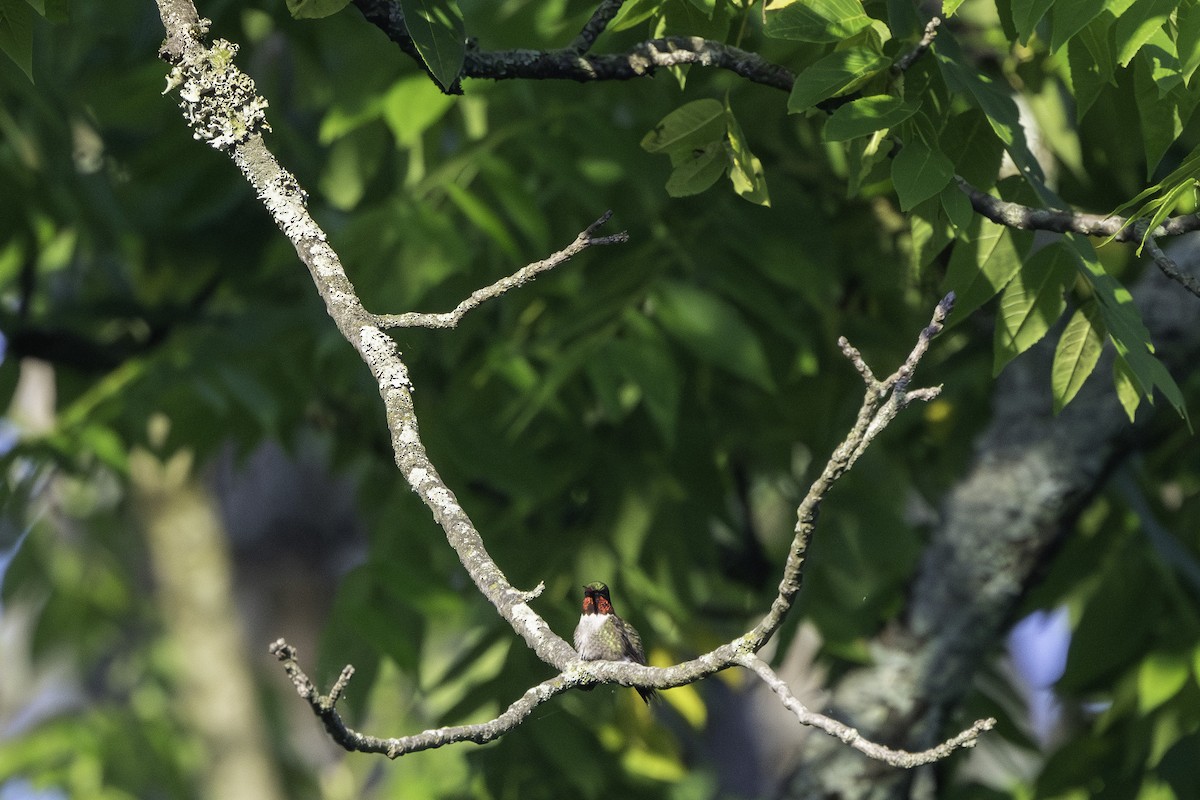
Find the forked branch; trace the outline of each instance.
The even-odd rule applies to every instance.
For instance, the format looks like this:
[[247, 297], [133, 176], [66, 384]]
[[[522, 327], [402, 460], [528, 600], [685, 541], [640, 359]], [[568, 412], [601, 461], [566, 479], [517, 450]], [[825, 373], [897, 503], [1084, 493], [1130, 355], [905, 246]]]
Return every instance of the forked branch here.
[[[418, 429], [408, 372], [394, 341], [383, 332], [382, 324], [451, 324], [480, 303], [563, 262], [587, 246], [625, 240], [623, 234], [595, 238], [595, 230], [609, 218], [605, 215], [562, 251], [476, 293], [450, 314], [381, 317], [365, 310], [326, 235], [307, 212], [306, 195], [294, 177], [282, 168], [262, 140], [266, 103], [256, 95], [252, 81], [232, 64], [238, 46], [218, 39], [210, 49], [203, 41], [209, 23], [199, 18], [191, 0], [157, 0], [168, 38], [159, 53], [173, 65], [167, 90], [178, 89], [182, 109], [196, 137], [229, 155], [306, 265], [334, 323], [373, 373], [383, 400], [397, 467], [431, 512], [478, 589], [541, 659], [560, 673], [530, 688], [502, 714], [487, 723], [431, 730], [406, 737], [382, 739], [347, 728], [336, 711], [337, 702], [354, 672], [347, 666], [328, 695], [321, 695], [297, 664], [295, 650], [281, 640], [270, 646], [297, 688], [337, 742], [349, 749], [395, 756], [459, 741], [488, 742], [520, 724], [534, 707], [569, 688], [605, 682], [660, 688], [684, 685], [734, 665], [747, 666], [766, 680], [770, 668], [753, 656], [777, 630], [794, 599], [819, 506], [835, 481], [851, 467], [868, 444], [910, 400], [934, 398], [937, 388], [910, 390], [909, 381], [931, 338], [938, 333], [954, 298], [943, 299], [904, 365], [888, 379], [877, 381], [858, 352], [843, 340], [842, 349], [866, 380], [866, 393], [856, 423], [801, 503], [797, 528], [778, 596], [762, 623], [748, 633], [697, 658], [666, 669], [614, 662], [583, 662], [529, 605], [542, 589], [525, 592], [512, 587], [489, 554], [477, 529], [429, 460]], [[922, 763], [923, 754], [906, 754], [867, 743], [842, 724], [808, 711], [801, 719], [851, 743], [865, 753], [898, 765]], [[942, 746], [944, 752], [970, 742], [992, 723], [983, 720]]]

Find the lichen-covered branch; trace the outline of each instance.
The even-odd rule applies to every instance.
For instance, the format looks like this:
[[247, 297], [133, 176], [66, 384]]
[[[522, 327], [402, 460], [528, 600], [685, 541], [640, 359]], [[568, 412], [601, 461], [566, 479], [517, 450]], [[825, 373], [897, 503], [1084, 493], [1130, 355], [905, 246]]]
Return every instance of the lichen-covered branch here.
[[209, 23], [199, 17], [191, 0], [157, 0], [168, 38], [159, 53], [173, 65], [167, 90], [178, 87], [181, 107], [196, 137], [229, 154], [307, 268], [338, 330], [359, 354], [374, 375], [384, 404], [396, 462], [406, 480], [429, 508], [480, 591], [536, 653], [546, 662], [562, 666], [574, 658], [574, 652], [527, 603], [533, 595], [515, 589], [490, 557], [477, 530], [430, 461], [420, 436], [407, 369], [395, 342], [381, 328], [377, 317], [363, 306], [338, 257], [306, 207], [306, 195], [294, 177], [281, 166], [262, 140], [264, 102], [254, 94], [252, 81], [232, 63], [237, 46], [217, 39], [211, 48], [201, 41]]
[[270, 645], [270, 652], [280, 661], [300, 696], [308, 702], [334, 741], [348, 751], [383, 754], [392, 759], [407, 754], [467, 741], [482, 744], [493, 740], [516, 727], [540, 704], [576, 685], [560, 675], [533, 686], [496, 718], [484, 723], [438, 728], [403, 737], [381, 738], [361, 733], [347, 726], [335, 708], [338, 698], [355, 671], [346, 666], [328, 695], [322, 695], [296, 662], [296, 649], [281, 638]]
[[[902, 368], [884, 381], [876, 380], [858, 352], [843, 340], [842, 348], [868, 384], [857, 422], [804, 499], [798, 513], [800, 520], [778, 596], [765, 620], [747, 634], [690, 661], [666, 669], [617, 662], [583, 662], [529, 605], [543, 587], [525, 593], [512, 587], [488, 553], [481, 536], [430, 461], [420, 437], [407, 369], [394, 341], [383, 332], [384, 325], [452, 325], [471, 308], [563, 262], [586, 247], [625, 240], [623, 234], [596, 238], [596, 229], [609, 219], [607, 213], [561, 251], [475, 293], [449, 314], [379, 316], [366, 311], [325, 234], [306, 210], [306, 195], [292, 175], [283, 169], [263, 142], [266, 102], [256, 95], [252, 81], [232, 64], [238, 46], [218, 39], [210, 48], [203, 41], [209, 22], [200, 19], [190, 0], [157, 0], [168, 37], [159, 53], [173, 65], [167, 91], [178, 89], [181, 108], [196, 137], [229, 155], [305, 264], [337, 328], [372, 371], [383, 399], [397, 467], [428, 507], [478, 589], [543, 661], [556, 668], [560, 674], [531, 688], [498, 717], [485, 723], [425, 731], [408, 737], [380, 739], [349, 729], [335, 710], [336, 703], [354, 672], [347, 666], [328, 695], [321, 695], [297, 664], [295, 650], [280, 639], [270, 648], [334, 739], [348, 749], [395, 756], [460, 741], [487, 742], [520, 724], [534, 707], [570, 687], [609, 682], [664, 689], [689, 683], [737, 664], [761, 670], [750, 657], [769, 640], [793, 602], [820, 503], [838, 477], [846, 472], [866, 447], [911, 399], [931, 399], [938, 389], [909, 390], [908, 383], [931, 338], [938, 333], [954, 297], [943, 300]], [[855, 746], [867, 753], [887, 751], [855, 737]], [[844, 729], [822, 723], [818, 727], [844, 734]]]

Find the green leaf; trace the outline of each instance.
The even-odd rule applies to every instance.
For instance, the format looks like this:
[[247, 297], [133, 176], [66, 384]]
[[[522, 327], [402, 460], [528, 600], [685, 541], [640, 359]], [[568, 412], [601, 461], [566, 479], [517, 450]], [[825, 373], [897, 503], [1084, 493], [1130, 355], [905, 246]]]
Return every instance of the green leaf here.
[[1157, 651], [1151, 653], [1139, 665], [1137, 675], [1138, 706], [1141, 713], [1146, 715], [1176, 695], [1188, 680], [1190, 670], [1187, 659], [1180, 654]]
[[1200, 3], [1185, 3], [1180, 5], [1176, 13], [1176, 23], [1177, 27], [1175, 42], [1182, 76], [1185, 81], [1190, 82], [1193, 74], [1200, 65]]
[[1143, 393], [1133, 375], [1132, 370], [1127, 361], [1122, 357], [1118, 356], [1114, 361], [1113, 367], [1115, 388], [1118, 399], [1125, 411], [1130, 422], [1135, 421], [1137, 408], [1140, 404]]
[[[1153, 402], [1153, 392], [1157, 388], [1185, 421], [1190, 422], [1182, 393], [1165, 366], [1155, 357], [1153, 345], [1128, 290], [1104, 270], [1096, 257], [1090, 241], [1078, 234], [1068, 233], [1065, 237], [1078, 256], [1077, 268], [1091, 285], [1110, 338], [1117, 350], [1118, 362], [1115, 368], [1119, 374], [1124, 370], [1124, 376], [1138, 393]], [[1122, 395], [1122, 401], [1130, 415], [1137, 407], [1127, 402], [1127, 395]], [[1123, 386], [1119, 380], [1118, 388], [1119, 394]]]
[[686, 104], [668, 114], [641, 140], [641, 147], [649, 153], [664, 153], [686, 152], [698, 148], [703, 148], [713, 142], [719, 142], [724, 139], [727, 129], [727, 120], [725, 108], [719, 101], [712, 99], [700, 99]]
[[1002, 293], [996, 318], [993, 375], [997, 375], [1008, 362], [1040, 340], [1065, 309], [1064, 290], [1073, 282], [1075, 275], [1075, 256], [1065, 244], [1053, 244], [1040, 250], [1024, 263]]
[[985, 191], [994, 186], [1003, 157], [1003, 144], [997, 137], [989, 124], [985, 114], [976, 108], [972, 108], [951, 118], [938, 136], [939, 146], [953, 164], [955, 172], [977, 188]]
[[941, 211], [941, 200], [932, 199], [915, 207], [908, 215], [910, 229], [909, 246], [911, 262], [914, 273], [919, 272], [944, 250], [953, 238], [953, 232]]
[[859, 0], [773, 0], [764, 6], [764, 32], [770, 37], [820, 43], [832, 43], [844, 40], [872, 25], [872, 19], [866, 15]]
[[613, 360], [625, 377], [638, 387], [646, 410], [666, 442], [674, 442], [684, 378], [668, 349], [667, 343], [656, 333], [651, 336], [639, 335], [635, 338], [611, 339], [601, 351], [602, 355]]
[[1114, 30], [1116, 51], [1118, 63], [1123, 67], [1127, 67], [1137, 53], [1156, 31], [1162, 28], [1177, 5], [1176, 0], [1138, 0], [1117, 19]]
[[475, 227], [485, 233], [510, 260], [521, 261], [520, 248], [502, 220], [489, 205], [481, 200], [466, 188], [455, 183], [447, 182], [441, 186], [451, 200]]
[[1095, 0], [1057, 0], [1050, 12], [1050, 24], [1051, 32], [1050, 41], [1051, 53], [1056, 52], [1097, 16], [1104, 11], [1104, 4]]
[[1104, 86], [1114, 84], [1115, 59], [1108, 35], [1113, 17], [1107, 14], [1094, 19], [1071, 40], [1068, 47], [1068, 64], [1076, 97], [1077, 117], [1082, 118], [1094, 103]]
[[890, 66], [892, 60], [877, 52], [874, 48], [861, 47], [838, 50], [820, 59], [799, 74], [792, 88], [788, 103], [788, 113], [802, 112], [824, 99], [841, 95], [854, 90], [871, 77]]
[[653, 17], [660, 12], [662, 5], [661, 0], [632, 0], [623, 4], [617, 14], [608, 25], [607, 30], [615, 32], [631, 28]]
[[943, 0], [943, 10], [942, 15], [947, 18], [953, 15], [962, 4], [964, 0]]
[[738, 311], [724, 300], [709, 292], [680, 282], [667, 281], [656, 289], [655, 317], [664, 330], [703, 361], [753, 383], [766, 391], [774, 390], [774, 383], [762, 344]]
[[333, 15], [349, 4], [349, 0], [287, 0], [287, 5], [290, 15], [296, 19], [317, 19]]
[[951, 255], [942, 292], [954, 290], [957, 298], [951, 317], [952, 323], [956, 324], [977, 309], [1007, 285], [1020, 269], [1023, 256], [1029, 245], [1030, 238], [1026, 232], [1017, 231], [977, 217], [965, 241], [956, 242]]
[[892, 162], [892, 178], [902, 211], [906, 212], [921, 202], [940, 193], [950, 182], [954, 174], [953, 164], [943, 153], [931, 148], [918, 137], [906, 142]]
[[1189, 186], [1200, 177], [1200, 145], [1197, 145], [1174, 170], [1159, 182], [1148, 187], [1131, 199], [1117, 207], [1111, 214], [1116, 215], [1124, 215], [1135, 206], [1139, 206], [1133, 213], [1128, 215], [1130, 220], [1150, 216], [1163, 208], [1167, 197], [1174, 193], [1180, 185], [1185, 184]]
[[1195, 93], [1181, 90], [1182, 82], [1178, 60], [1173, 53], [1174, 45], [1161, 31], [1157, 31], [1146, 46], [1136, 55], [1134, 67], [1135, 100], [1138, 108], [1146, 163], [1147, 180], [1153, 175], [1162, 157], [1178, 138], [1191, 115], [1196, 103]]
[[45, 18], [50, 22], [59, 23], [69, 22], [71, 17], [70, 10], [70, 4], [71, 0], [46, 0], [43, 4], [43, 10]]
[[704, 191], [713, 185], [725, 172], [729, 161], [729, 157], [722, 142], [716, 141], [683, 154], [673, 154], [672, 159], [675, 167], [666, 184], [667, 193], [674, 198], [694, 195]]
[[830, 142], [847, 140], [867, 135], [876, 131], [892, 127], [904, 121], [918, 110], [919, 103], [888, 95], [875, 95], [855, 100], [839, 108], [826, 120], [823, 131], [824, 140]]
[[1103, 348], [1105, 333], [1098, 306], [1094, 300], [1088, 299], [1072, 316], [1060, 337], [1054, 357], [1051, 374], [1051, 384], [1054, 410], [1056, 414], [1072, 401], [1084, 383], [1094, 370]]
[[33, 11], [24, 0], [0, 0], [0, 48], [25, 74], [33, 83], [32, 65]]
[[397, 80], [382, 99], [382, 115], [393, 134], [398, 145], [405, 148], [415, 147], [424, 132], [442, 118], [455, 103], [453, 98], [440, 91], [422, 75], [410, 75]]
[[1056, 0], [1011, 0], [1011, 11], [1013, 23], [1018, 33], [1020, 43], [1026, 45], [1035, 28]]
[[993, 130], [1004, 144], [1006, 150], [1022, 176], [1036, 186], [1044, 184], [1045, 179], [1041, 168], [1028, 148], [1016, 105], [1008, 91], [998, 87], [991, 78], [976, 71], [963, 56], [954, 37], [940, 34], [931, 48], [950, 92], [965, 97], [983, 111]]
[[974, 219], [974, 210], [969, 200], [956, 184], [952, 183], [943, 188], [939, 196], [941, 205], [950, 224], [957, 231], [966, 232]]
[[443, 90], [448, 90], [457, 79], [461, 71], [465, 55], [466, 37], [463, 15], [455, 0], [400, 0], [407, 28], [419, 53], [435, 79]]
[[770, 206], [769, 195], [761, 162], [750, 150], [741, 128], [732, 111], [727, 104], [728, 170], [729, 177], [737, 194], [747, 201], [763, 206]]

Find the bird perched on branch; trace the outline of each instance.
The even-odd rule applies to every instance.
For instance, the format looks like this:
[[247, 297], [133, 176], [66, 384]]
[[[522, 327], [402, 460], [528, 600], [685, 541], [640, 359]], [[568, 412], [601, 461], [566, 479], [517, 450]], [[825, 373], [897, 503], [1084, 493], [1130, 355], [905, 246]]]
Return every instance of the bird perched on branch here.
[[[609, 588], [602, 582], [595, 582], [585, 585], [581, 617], [574, 633], [574, 646], [582, 660], [602, 660], [646, 664], [645, 652], [639, 634], [631, 625], [616, 614], [611, 603]], [[633, 687], [648, 705], [657, 692], [651, 688]]]

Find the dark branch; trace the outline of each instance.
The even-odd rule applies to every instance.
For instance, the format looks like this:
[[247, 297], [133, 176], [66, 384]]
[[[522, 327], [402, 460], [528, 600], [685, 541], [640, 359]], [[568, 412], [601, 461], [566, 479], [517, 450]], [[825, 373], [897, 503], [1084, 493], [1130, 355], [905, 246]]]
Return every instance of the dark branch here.
[[899, 58], [892, 66], [892, 70], [897, 73], [901, 73], [910, 68], [912, 64], [926, 52], [932, 44], [937, 35], [938, 29], [941, 23], [941, 18], [934, 16], [926, 25], [922, 39], [918, 43], [916, 47]]
[[1159, 237], [1176, 235], [1200, 229], [1200, 214], [1190, 214], [1171, 218], [1147, 233], [1147, 223], [1142, 220], [1131, 220], [1123, 216], [1090, 214], [1078, 212], [1036, 208], [1002, 200], [978, 189], [959, 177], [958, 186], [968, 197], [975, 211], [993, 222], [1013, 228], [1061, 233], [1073, 232], [1085, 235], [1107, 237], [1119, 242], [1144, 242], [1156, 265], [1170, 278], [1186, 288], [1191, 293], [1200, 298], [1200, 281], [1180, 269], [1171, 258], [1164, 253], [1155, 240]]
[[619, 11], [625, 0], [604, 0], [596, 10], [572, 43], [569, 48], [577, 53], [582, 54], [588, 51], [599, 36]]
[[[792, 72], [757, 55], [723, 43], [696, 37], [673, 36], [646, 41], [620, 54], [589, 55], [587, 51], [622, 3], [605, 0], [569, 47], [555, 51], [515, 50], [485, 51], [469, 40], [461, 77], [498, 80], [515, 79], [594, 81], [627, 80], [652, 76], [658, 68], [690, 64], [727, 69], [751, 81], [789, 92], [796, 78]], [[417, 52], [398, 3], [393, 0], [353, 0], [354, 4], [369, 22], [378, 27], [407, 54], [425, 69], [423, 60]]]

